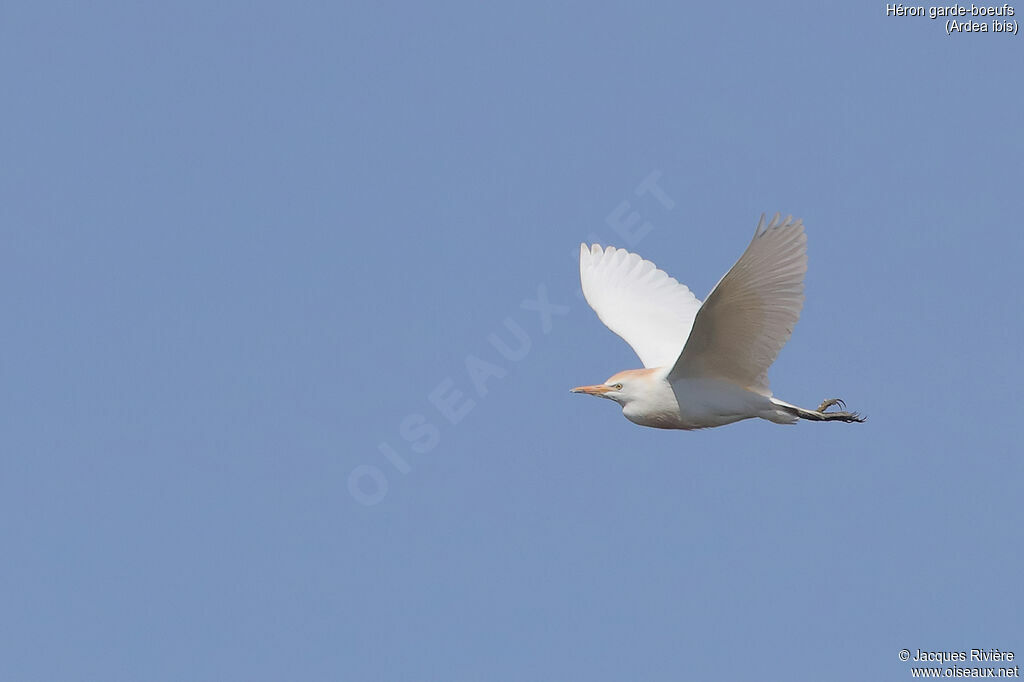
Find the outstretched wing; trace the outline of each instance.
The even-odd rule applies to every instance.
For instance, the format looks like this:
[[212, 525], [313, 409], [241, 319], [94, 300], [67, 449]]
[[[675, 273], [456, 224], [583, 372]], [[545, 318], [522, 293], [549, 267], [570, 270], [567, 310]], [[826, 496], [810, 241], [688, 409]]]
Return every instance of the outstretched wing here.
[[709, 377], [725, 379], [763, 395], [771, 396], [766, 372], [790, 337], [800, 314], [804, 299], [804, 277], [807, 269], [806, 238], [801, 221], [788, 217], [780, 222], [778, 213], [767, 226], [762, 216], [750, 245], [736, 263], [712, 290], [696, 317], [692, 331], [681, 354], [670, 373], [670, 379]]
[[693, 325], [700, 303], [687, 287], [636, 254], [612, 247], [581, 244], [580, 269], [582, 287], [585, 298], [604, 324], [628, 343], [637, 354], [645, 367], [668, 367], [676, 361]]

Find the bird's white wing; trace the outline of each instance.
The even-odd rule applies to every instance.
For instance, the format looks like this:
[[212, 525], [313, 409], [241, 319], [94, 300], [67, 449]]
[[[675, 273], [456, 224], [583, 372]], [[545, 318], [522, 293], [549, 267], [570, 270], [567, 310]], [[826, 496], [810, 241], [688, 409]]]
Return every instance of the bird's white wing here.
[[692, 331], [682, 352], [670, 373], [670, 379], [710, 377], [724, 379], [761, 394], [771, 396], [766, 372], [790, 337], [800, 314], [804, 299], [804, 277], [807, 269], [806, 238], [801, 221], [788, 217], [780, 222], [778, 213], [767, 226], [763, 214], [751, 243], [736, 263], [714, 288], [697, 314]]
[[645, 367], [669, 367], [676, 361], [692, 327], [700, 302], [687, 287], [636, 254], [612, 247], [603, 248], [596, 244], [591, 247], [581, 243], [580, 270], [582, 287], [585, 298], [604, 324], [628, 343], [637, 354]]

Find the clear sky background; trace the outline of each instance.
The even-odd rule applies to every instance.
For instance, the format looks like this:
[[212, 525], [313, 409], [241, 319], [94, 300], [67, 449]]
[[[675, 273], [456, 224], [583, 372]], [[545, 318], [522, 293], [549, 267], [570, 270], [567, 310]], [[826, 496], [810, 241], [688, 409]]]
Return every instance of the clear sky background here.
[[[4, 316], [0, 364], [0, 678], [7, 680], [455, 680], [910, 679], [897, 651], [998, 648], [1024, 655], [1022, 578], [1021, 303], [1024, 37], [993, 33], [947, 36], [941, 19], [887, 17], [884, 3], [505, 3], [290, 3], [7, 3], [0, 14], [3, 105], [0, 111], [0, 291]], [[577, 244], [590, 239], [634, 249], [704, 296], [747, 245], [761, 211], [803, 217], [811, 254], [803, 316], [769, 376], [779, 398], [809, 407], [837, 395], [870, 418], [866, 425], [753, 422], [695, 433], [650, 431], [627, 422], [613, 404], [567, 392], [640, 363], [578, 297]], [[453, 425], [430, 400], [435, 391], [466, 413]], [[635, 190], [653, 172], [668, 201]], [[633, 244], [608, 223], [635, 214]], [[508, 360], [487, 339], [493, 334], [520, 354]], [[469, 366], [494, 375], [475, 385]]]

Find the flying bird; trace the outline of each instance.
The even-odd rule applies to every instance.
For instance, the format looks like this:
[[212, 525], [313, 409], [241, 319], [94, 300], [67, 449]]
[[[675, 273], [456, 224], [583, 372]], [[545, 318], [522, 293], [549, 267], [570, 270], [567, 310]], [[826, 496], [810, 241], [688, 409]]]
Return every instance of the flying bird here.
[[684, 285], [638, 255], [622, 249], [581, 244], [580, 269], [583, 294], [602, 322], [631, 346], [645, 367], [618, 372], [602, 384], [576, 387], [571, 391], [610, 399], [621, 405], [624, 416], [636, 424], [656, 428], [689, 430], [720, 426], [757, 417], [779, 424], [793, 424], [799, 420], [864, 422], [856, 412], [847, 412], [845, 402], [836, 398], [824, 400], [814, 411], [773, 398], [766, 372], [790, 337], [802, 309], [807, 266], [806, 237], [801, 220], [776, 216], [767, 225], [763, 214], [749, 246], [702, 303]]

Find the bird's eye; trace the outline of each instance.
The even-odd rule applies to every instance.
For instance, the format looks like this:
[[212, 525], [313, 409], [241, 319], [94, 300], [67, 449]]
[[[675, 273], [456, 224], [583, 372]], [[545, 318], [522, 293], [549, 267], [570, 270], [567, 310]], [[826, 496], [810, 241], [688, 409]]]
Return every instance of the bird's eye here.
[[622, 383], [618, 383], [613, 386], [613, 388], [616, 390], [620, 390], [623, 388], [623, 384]]

